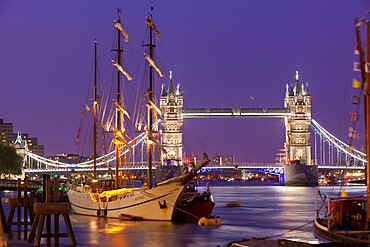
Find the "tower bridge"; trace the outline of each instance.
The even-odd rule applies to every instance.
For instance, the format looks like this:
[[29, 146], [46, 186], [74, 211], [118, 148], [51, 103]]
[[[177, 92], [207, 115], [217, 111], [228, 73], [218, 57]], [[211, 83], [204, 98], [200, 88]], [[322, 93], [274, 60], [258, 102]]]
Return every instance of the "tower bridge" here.
[[[183, 96], [179, 83], [175, 91], [171, 77], [167, 91], [163, 84], [160, 99], [160, 108], [163, 118], [152, 125], [160, 125], [161, 143], [168, 153], [162, 155], [161, 165], [179, 165], [183, 162], [183, 120], [190, 118], [248, 118], [253, 117], [284, 118], [285, 130], [284, 156], [282, 165], [270, 164], [266, 166], [262, 165], [238, 164], [239, 169], [254, 169], [260, 171], [279, 174], [284, 173], [284, 179], [287, 184], [291, 183], [316, 184], [318, 180], [317, 178], [318, 170], [333, 169], [345, 170], [349, 169], [356, 170], [362, 170], [366, 161], [367, 155], [347, 145], [326, 130], [311, 117], [311, 96], [307, 85], [305, 89], [299, 82], [299, 77], [297, 72], [295, 85], [286, 85], [284, 101], [284, 108], [243, 108], [236, 106], [232, 108], [183, 108]], [[83, 163], [72, 165], [46, 159], [29, 152], [25, 152], [25, 159], [37, 161], [37, 169], [27, 169], [26, 173], [40, 173], [53, 170], [54, 172], [79, 171], [89, 171], [93, 166], [93, 161], [87, 161]], [[99, 157], [97, 162], [98, 170], [104, 171], [108, 170], [109, 163], [115, 160], [115, 150], [103, 156]], [[143, 132], [128, 144], [134, 149], [139, 145], [143, 145], [146, 139]], [[122, 170], [139, 169], [146, 169], [145, 164], [122, 166]], [[311, 159], [311, 128], [314, 135], [315, 159]], [[208, 166], [204, 171], [212, 169], [230, 169], [236, 166]], [[122, 146], [119, 150], [119, 158], [130, 151]], [[321, 154], [317, 155], [317, 148], [316, 137], [319, 137], [319, 145]], [[335, 164], [333, 155], [335, 151], [338, 158]], [[341, 157], [345, 157], [345, 162], [339, 162]], [[329, 146], [325, 154], [325, 145]], [[135, 164], [141, 163], [133, 160]], [[47, 169], [39, 169], [43, 167]]]
[[[289, 166], [293, 163], [307, 166], [311, 166], [311, 142], [310, 138], [311, 112], [311, 97], [307, 84], [306, 89], [299, 82], [299, 76], [297, 70], [295, 86], [286, 84], [286, 89], [284, 101], [284, 108], [241, 108], [236, 106], [233, 108], [194, 108], [184, 109], [183, 104], [183, 97], [179, 83], [175, 92], [171, 77], [167, 93], [163, 85], [160, 98], [160, 108], [163, 116], [163, 120], [161, 124], [161, 143], [168, 153], [162, 156], [163, 164], [181, 164], [183, 159], [182, 128], [184, 118], [195, 118], [248, 117], [283, 117], [285, 120], [285, 134], [286, 140], [284, 145], [285, 155], [285, 165]], [[285, 170], [285, 179], [286, 183], [299, 184], [299, 183], [310, 184], [317, 184], [318, 171], [316, 165], [307, 170], [302, 166], [293, 166]]]

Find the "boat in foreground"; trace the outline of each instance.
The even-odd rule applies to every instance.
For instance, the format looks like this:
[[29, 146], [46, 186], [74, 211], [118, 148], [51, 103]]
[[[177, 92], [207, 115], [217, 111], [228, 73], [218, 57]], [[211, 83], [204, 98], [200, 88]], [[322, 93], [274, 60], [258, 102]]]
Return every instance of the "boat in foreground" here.
[[[366, 145], [367, 161], [366, 165], [367, 183], [367, 195], [352, 196], [350, 197], [344, 193], [339, 197], [330, 197], [326, 192], [324, 195], [317, 189], [315, 194], [316, 202], [316, 216], [314, 220], [314, 233], [318, 238], [322, 238], [337, 242], [343, 243], [347, 245], [353, 245], [370, 246], [370, 211], [368, 207], [370, 200], [370, 112], [370, 94], [365, 93], [365, 111], [366, 133]], [[355, 23], [358, 51], [360, 58], [360, 68], [362, 80], [362, 85], [358, 87], [366, 92], [370, 92], [370, 72], [368, 68], [370, 64], [369, 33], [369, 21], [358, 21], [356, 17]], [[365, 58], [362, 46], [359, 28], [363, 23], [366, 23], [367, 31], [367, 45], [366, 54], [367, 60], [365, 65]], [[317, 203], [320, 197], [322, 203]]]
[[173, 221], [184, 222], [194, 222], [192, 223], [198, 222], [200, 218], [212, 215], [212, 213], [215, 203], [212, 196], [207, 183], [207, 189], [203, 193], [199, 193], [196, 189], [194, 183], [190, 182], [188, 187], [186, 189], [178, 203], [172, 219]]
[[77, 187], [68, 191], [69, 200], [75, 213], [79, 214], [95, 216], [103, 216], [115, 218], [119, 218], [119, 215], [126, 214], [143, 218], [143, 220], [171, 220], [177, 203], [182, 194], [187, 186], [189, 181], [196, 175], [197, 171], [210, 162], [206, 154], [204, 154], [203, 161], [193, 170], [187, 173], [160, 183], [156, 187], [150, 188], [128, 189], [124, 188], [120, 189], [105, 191], [101, 193], [93, 193], [90, 187]]
[[[155, 65], [154, 61], [153, 50], [155, 46], [153, 43], [153, 28], [156, 33], [159, 40], [159, 33], [153, 23], [151, 13], [145, 22], [149, 27], [149, 43], [142, 45], [149, 48], [148, 55], [144, 54], [149, 66], [149, 87], [145, 96], [147, 111], [147, 123], [145, 124], [144, 133], [146, 137], [146, 145], [148, 169], [147, 175], [148, 179], [147, 185], [140, 188], [120, 188], [120, 180], [122, 177], [119, 172], [120, 162], [124, 150], [133, 152], [133, 142], [126, 141], [127, 133], [125, 133], [124, 118], [132, 119], [129, 114], [124, 108], [125, 105], [121, 94], [121, 73], [126, 76], [128, 81], [132, 80], [128, 73], [121, 67], [121, 52], [123, 51], [120, 44], [120, 38], [121, 32], [125, 37], [125, 41], [128, 42], [128, 36], [121, 24], [120, 15], [114, 25], [117, 29], [117, 49], [112, 50], [117, 52], [117, 61], [112, 60], [112, 65], [117, 67], [117, 90], [116, 94], [117, 98], [113, 101], [116, 108], [109, 112], [115, 112], [116, 119], [114, 128], [110, 129], [108, 128], [103, 131], [114, 133], [113, 141], [115, 149], [115, 167], [114, 186], [101, 186], [98, 179], [96, 167], [96, 137], [97, 133], [96, 128], [96, 107], [98, 103], [96, 79], [96, 69], [95, 70], [94, 103], [94, 129], [93, 133], [94, 147], [94, 170], [92, 183], [88, 185], [73, 187], [68, 191], [68, 198], [75, 213], [94, 216], [100, 216], [118, 218], [123, 215], [128, 215], [132, 217], [139, 217], [145, 220], [171, 220], [177, 204], [189, 182], [197, 173], [197, 171], [210, 162], [207, 155], [203, 153], [203, 159], [201, 163], [189, 170], [184, 171], [181, 175], [153, 185], [152, 163], [153, 159], [154, 146], [158, 147], [162, 153], [168, 152], [157, 142], [158, 132], [154, 128], [154, 116], [156, 112], [160, 114], [160, 110], [156, 103], [153, 90], [154, 86], [153, 72], [153, 66], [162, 77], [163, 75]], [[95, 43], [95, 68], [97, 67], [96, 42]]]

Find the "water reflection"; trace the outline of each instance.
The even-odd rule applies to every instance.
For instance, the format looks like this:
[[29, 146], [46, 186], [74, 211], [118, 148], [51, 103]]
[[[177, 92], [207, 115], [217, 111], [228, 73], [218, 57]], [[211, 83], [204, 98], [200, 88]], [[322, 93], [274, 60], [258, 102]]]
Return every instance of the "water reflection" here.
[[[212, 186], [211, 190], [216, 204], [213, 212], [221, 218], [223, 225], [214, 227], [206, 227], [195, 224], [167, 222], [163, 221], [121, 221], [117, 219], [109, 219], [71, 214], [72, 225], [79, 246], [151, 246], [156, 247], [179, 246], [223, 246], [229, 242], [245, 238], [278, 235], [285, 232], [284, 236], [308, 238], [314, 240], [312, 232], [312, 223], [294, 231], [287, 231], [300, 226], [314, 219], [315, 187], [256, 186]], [[344, 187], [349, 195], [355, 195], [366, 192], [366, 186]], [[334, 193], [340, 193], [342, 188], [326, 186], [321, 188], [323, 192]], [[224, 207], [226, 201], [236, 201], [242, 203], [243, 207]], [[69, 246], [68, 238], [61, 238], [61, 246]], [[8, 216], [9, 208], [3, 199], [4, 212]], [[67, 232], [61, 217], [61, 232]], [[10, 193], [1, 193], [7, 197]], [[44, 239], [41, 245], [45, 245]]]

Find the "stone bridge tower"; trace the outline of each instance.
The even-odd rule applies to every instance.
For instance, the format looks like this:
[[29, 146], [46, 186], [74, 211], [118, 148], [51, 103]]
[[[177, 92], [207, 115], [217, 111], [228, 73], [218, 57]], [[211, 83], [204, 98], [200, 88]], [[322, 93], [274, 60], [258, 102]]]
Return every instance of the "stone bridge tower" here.
[[177, 89], [175, 91], [172, 81], [172, 71], [170, 74], [170, 81], [169, 86], [167, 92], [165, 90], [164, 85], [162, 85], [160, 100], [160, 108], [162, 113], [163, 119], [160, 129], [161, 137], [161, 144], [168, 153], [163, 155], [162, 156], [163, 165], [181, 165], [183, 157], [182, 156], [183, 152], [182, 147], [182, 134], [183, 120], [182, 116], [183, 106], [183, 96], [181, 91], [180, 84], [177, 85]]
[[286, 86], [286, 92], [284, 106], [290, 109], [291, 116], [286, 118], [285, 126], [286, 128], [286, 140], [287, 162], [288, 163], [302, 164], [311, 165], [311, 150], [310, 135], [311, 113], [311, 98], [309, 90], [307, 85], [305, 90], [304, 86], [299, 84], [299, 76], [297, 70], [296, 75], [296, 82], [294, 86], [292, 85], [289, 90], [289, 85]]
[[298, 71], [296, 73], [296, 81], [294, 85], [286, 85], [286, 92], [284, 102], [284, 107], [290, 109], [290, 116], [285, 118], [286, 141], [285, 143], [286, 155], [285, 180], [285, 184], [303, 184], [308, 185], [313, 184], [317, 184], [317, 166], [312, 166], [311, 161], [311, 143], [310, 136], [311, 132], [310, 128], [311, 122], [311, 96], [307, 84], [305, 89], [303, 84], [300, 86]]

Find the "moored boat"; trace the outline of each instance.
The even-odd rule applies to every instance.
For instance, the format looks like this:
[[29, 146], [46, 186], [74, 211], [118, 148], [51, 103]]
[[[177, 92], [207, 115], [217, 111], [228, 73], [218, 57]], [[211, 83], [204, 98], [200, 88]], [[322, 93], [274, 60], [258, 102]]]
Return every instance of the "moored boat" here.
[[[367, 183], [367, 195], [349, 196], [344, 193], [339, 197], [335, 197], [329, 196], [326, 192], [323, 196], [318, 188], [316, 191], [316, 216], [314, 220], [314, 232], [317, 237], [337, 242], [343, 243], [347, 245], [357, 245], [366, 246], [370, 245], [370, 211], [368, 207], [370, 200], [370, 127], [370, 94], [365, 93], [365, 111], [366, 133], [366, 145], [367, 161], [366, 165]], [[355, 23], [358, 51], [360, 58], [360, 68], [362, 80], [362, 85], [358, 87], [366, 92], [370, 92], [370, 72], [368, 68], [370, 64], [369, 33], [369, 21], [358, 21], [356, 17]], [[366, 23], [367, 33], [367, 45], [366, 54], [367, 60], [365, 65], [365, 57], [362, 49], [362, 45], [359, 28], [364, 23]], [[317, 202], [320, 197], [321, 203]]]
[[212, 196], [207, 183], [207, 189], [202, 193], [198, 192], [195, 187], [195, 183], [189, 183], [188, 189], [186, 189], [176, 207], [172, 220], [182, 222], [197, 222], [201, 217], [210, 216], [212, 213], [215, 203]]
[[[120, 162], [123, 151], [132, 151], [136, 138], [130, 141], [125, 140], [127, 134], [123, 125], [124, 120], [123, 115], [130, 119], [130, 115], [123, 107], [124, 105], [121, 96], [121, 73], [130, 81], [132, 79], [126, 71], [121, 67], [121, 55], [122, 49], [120, 45], [120, 38], [121, 32], [125, 39], [128, 43], [128, 35], [122, 26], [120, 16], [114, 25], [117, 29], [117, 48], [112, 51], [117, 51], [117, 61], [112, 60], [112, 65], [117, 68], [117, 99], [113, 101], [116, 108], [114, 109], [116, 120], [115, 126], [110, 132], [114, 133], [114, 137], [113, 141], [115, 150], [115, 169], [114, 186], [112, 180], [106, 181], [111, 185], [102, 187], [103, 182], [98, 180], [96, 169], [96, 108], [98, 101], [96, 86], [96, 81], [94, 88], [94, 174], [90, 185], [72, 187], [68, 192], [68, 198], [75, 213], [94, 216], [100, 216], [116, 218], [130, 218], [129, 216], [142, 218], [144, 220], [171, 220], [176, 206], [189, 182], [197, 173], [197, 171], [210, 162], [208, 156], [204, 153], [202, 162], [196, 166], [190, 171], [185, 172], [178, 176], [164, 181], [153, 186], [152, 175], [152, 163], [153, 159], [152, 155], [155, 145], [163, 152], [167, 152], [159, 143], [156, 138], [156, 134], [153, 127], [158, 121], [154, 123], [153, 118], [155, 111], [159, 111], [153, 96], [153, 66], [158, 71], [159, 69], [155, 67], [153, 56], [153, 49], [155, 46], [152, 42], [152, 36], [153, 30], [156, 32], [159, 40], [159, 33], [156, 29], [153, 23], [152, 17], [150, 14], [145, 23], [149, 26], [150, 37], [149, 44], [145, 44], [149, 50], [148, 55], [144, 54], [149, 65], [149, 87], [145, 96], [147, 103], [147, 115], [148, 119], [145, 128], [146, 149], [148, 154], [147, 162], [148, 162], [147, 184], [140, 188], [121, 188], [119, 179], [122, 177], [119, 173]], [[96, 55], [96, 41], [95, 44], [95, 69], [97, 60]]]

